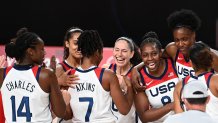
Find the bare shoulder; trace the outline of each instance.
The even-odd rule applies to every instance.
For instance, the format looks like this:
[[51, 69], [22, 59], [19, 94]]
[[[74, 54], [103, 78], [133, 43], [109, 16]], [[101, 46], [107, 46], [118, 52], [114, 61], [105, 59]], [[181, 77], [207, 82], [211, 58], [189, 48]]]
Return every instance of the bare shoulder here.
[[50, 68], [42, 68], [41, 70], [40, 77], [42, 77], [42, 79], [52, 79], [49, 77], [54, 77], [55, 75], [54, 71]]
[[112, 77], [117, 75], [111, 70], [106, 68], [104, 73], [105, 77]]
[[166, 52], [168, 55], [169, 56], [174, 59], [175, 59], [176, 55], [176, 53], [178, 49], [175, 44], [176, 43], [172, 42], [168, 44], [165, 48]]

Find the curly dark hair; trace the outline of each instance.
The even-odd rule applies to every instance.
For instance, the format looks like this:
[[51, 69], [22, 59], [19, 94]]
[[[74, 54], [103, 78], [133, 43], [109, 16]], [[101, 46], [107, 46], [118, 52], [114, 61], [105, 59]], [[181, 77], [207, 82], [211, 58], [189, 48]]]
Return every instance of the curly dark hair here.
[[173, 30], [177, 28], [185, 27], [188, 28], [193, 31], [197, 31], [200, 27], [201, 25], [201, 21], [199, 17], [198, 17], [196, 13], [195, 13], [191, 10], [181, 9], [183, 10], [173, 12], [172, 15], [171, 13], [167, 19], [168, 24], [169, 28]]

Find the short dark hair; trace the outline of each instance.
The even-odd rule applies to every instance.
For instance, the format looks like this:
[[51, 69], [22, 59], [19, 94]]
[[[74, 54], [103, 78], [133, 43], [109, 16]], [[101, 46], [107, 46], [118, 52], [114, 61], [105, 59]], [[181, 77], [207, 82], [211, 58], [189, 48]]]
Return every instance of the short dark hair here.
[[206, 103], [208, 97], [203, 97], [205, 98], [187, 98], [185, 99], [189, 102], [187, 103], [194, 104], [202, 105]]
[[189, 51], [190, 57], [190, 58], [192, 62], [195, 66], [195, 68], [193, 69], [197, 70], [202, 69], [206, 70], [206, 71], [211, 69], [213, 60], [212, 54], [209, 52], [211, 52], [210, 49], [205, 43], [201, 42], [197, 42], [195, 43], [191, 46]]
[[78, 50], [81, 51], [81, 52], [83, 56], [84, 57], [88, 57], [93, 56], [96, 51], [101, 52], [103, 51], [103, 42], [97, 30], [86, 30], [79, 36], [78, 41]]

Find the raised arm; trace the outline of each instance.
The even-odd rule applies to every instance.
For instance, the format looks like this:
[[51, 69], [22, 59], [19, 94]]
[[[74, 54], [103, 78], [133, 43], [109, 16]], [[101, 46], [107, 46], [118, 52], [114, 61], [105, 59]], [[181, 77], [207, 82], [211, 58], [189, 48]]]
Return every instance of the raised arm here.
[[134, 101], [137, 113], [138, 113], [140, 118], [142, 122], [151, 122], [159, 119], [165, 115], [169, 112], [174, 109], [173, 103], [166, 104], [166, 105], [160, 108], [150, 108], [149, 110], [149, 102], [147, 97], [144, 91], [140, 91], [142, 92], [138, 92], [138, 94], [135, 94], [134, 97]]
[[66, 110], [66, 106], [61, 92], [59, 88], [56, 75], [51, 71], [53, 70], [46, 69], [42, 69], [40, 74], [39, 81], [40, 85], [45, 92], [50, 93], [50, 95], [51, 107], [56, 116], [61, 117], [59, 118], [63, 118], [65, 116]]
[[127, 94], [126, 92], [125, 96], [121, 90], [118, 80], [117, 76], [113, 72], [109, 70], [105, 70], [105, 74], [104, 72], [102, 83], [105, 90], [110, 91], [110, 93], [115, 104], [121, 114], [126, 115], [130, 110], [132, 106], [133, 102], [133, 90], [131, 84], [131, 82], [125, 78], [124, 79], [125, 83], [126, 81], [127, 89]]

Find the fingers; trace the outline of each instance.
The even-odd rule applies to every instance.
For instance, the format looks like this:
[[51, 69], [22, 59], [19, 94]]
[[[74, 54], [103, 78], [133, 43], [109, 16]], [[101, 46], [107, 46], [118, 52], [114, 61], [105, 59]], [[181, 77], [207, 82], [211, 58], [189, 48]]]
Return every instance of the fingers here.
[[70, 69], [65, 72], [63, 73], [66, 75], [68, 75], [70, 73], [71, 69]]
[[6, 59], [4, 55], [1, 55], [0, 58], [0, 68], [4, 67], [5, 63], [6, 63]]

